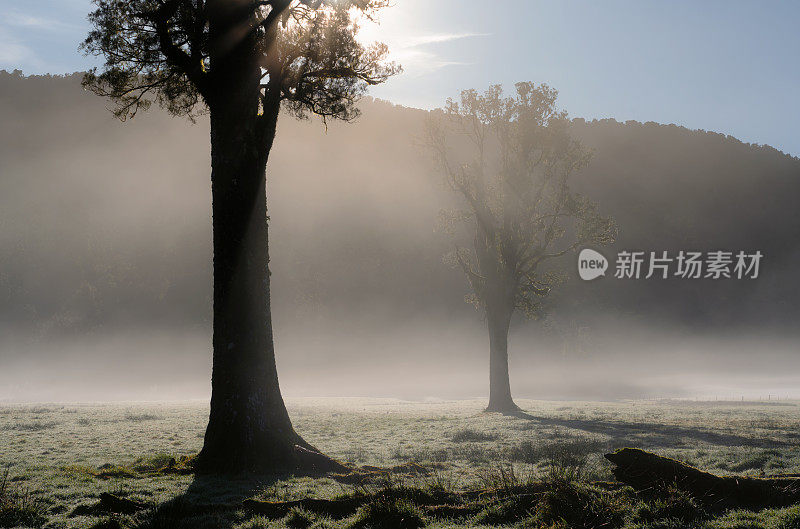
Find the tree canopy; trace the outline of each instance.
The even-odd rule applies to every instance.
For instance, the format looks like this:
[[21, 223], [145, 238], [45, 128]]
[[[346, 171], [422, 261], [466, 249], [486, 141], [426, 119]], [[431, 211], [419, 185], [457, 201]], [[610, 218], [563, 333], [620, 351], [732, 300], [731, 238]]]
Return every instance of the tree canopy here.
[[124, 120], [156, 102], [173, 114], [192, 116], [208, 108], [210, 121], [214, 297], [212, 391], [209, 423], [196, 469], [209, 471], [342, 468], [340, 464], [321, 454], [294, 431], [279, 388], [272, 327], [266, 194], [266, 167], [282, 105], [301, 119], [311, 114], [350, 121], [358, 114], [355, 104], [369, 86], [383, 82], [400, 68], [386, 61], [387, 47], [379, 43], [366, 48], [358, 39], [358, 18], [373, 16], [388, 0], [94, 0], [97, 8], [89, 17], [93, 28], [83, 45], [85, 51], [106, 57], [102, 71], [93, 70], [84, 77], [84, 86], [116, 103], [115, 115]]
[[105, 56], [103, 69], [93, 69], [84, 77], [84, 86], [115, 102], [115, 116], [125, 120], [156, 102], [173, 114], [192, 116], [228, 95], [217, 88], [227, 73], [216, 60], [229, 54], [245, 39], [261, 72], [260, 95], [262, 108], [279, 101], [300, 118], [310, 114], [348, 120], [358, 115], [354, 104], [370, 85], [378, 84], [399, 71], [399, 66], [387, 61], [387, 46], [379, 43], [366, 46], [357, 39], [358, 20], [375, 16], [378, 10], [389, 5], [387, 0], [95, 0], [96, 8], [89, 17], [93, 28], [81, 47], [86, 53]]
[[569, 188], [569, 178], [589, 163], [592, 154], [569, 134], [567, 113], [556, 107], [557, 91], [544, 84], [517, 83], [514, 96], [505, 97], [501, 85], [493, 86], [482, 94], [475, 90], [463, 90], [459, 101], [449, 100], [443, 112], [428, 124], [428, 140], [449, 186], [463, 198], [467, 209], [449, 213], [446, 220], [472, 222], [476, 226], [473, 248], [458, 247], [453, 256], [468, 278], [474, 294], [472, 302], [485, 306], [501, 287], [501, 303], [511, 303], [512, 307], [534, 318], [540, 314], [542, 299], [560, 279], [560, 274], [546, 270], [541, 266], [544, 262], [564, 255], [583, 245], [603, 245], [613, 242], [617, 230], [612, 218], [599, 215], [597, 204]]

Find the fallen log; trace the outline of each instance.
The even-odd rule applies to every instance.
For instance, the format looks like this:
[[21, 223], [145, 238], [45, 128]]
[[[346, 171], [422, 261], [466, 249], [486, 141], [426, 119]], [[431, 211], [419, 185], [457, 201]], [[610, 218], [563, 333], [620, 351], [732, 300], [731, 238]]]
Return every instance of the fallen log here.
[[624, 448], [604, 456], [617, 467], [611, 471], [619, 481], [629, 485], [639, 492], [657, 492], [672, 486], [689, 493], [699, 501], [711, 507], [740, 507], [752, 509], [787, 506], [800, 502], [800, 479], [783, 477], [771, 478], [761, 478], [734, 476], [719, 476], [703, 471], [679, 461], [634, 448]]

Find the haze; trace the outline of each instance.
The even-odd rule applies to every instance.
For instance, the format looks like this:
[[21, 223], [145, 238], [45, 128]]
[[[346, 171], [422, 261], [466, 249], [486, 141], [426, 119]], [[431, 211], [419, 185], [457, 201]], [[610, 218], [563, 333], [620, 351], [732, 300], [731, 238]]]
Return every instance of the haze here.
[[[114, 121], [102, 100], [80, 90], [79, 77], [22, 77], [0, 73], [0, 175], [0, 399], [21, 401], [207, 399], [210, 387], [211, 236], [207, 124], [202, 119], [195, 125], [154, 111], [125, 124]], [[766, 254], [760, 279], [753, 281], [578, 281], [573, 255], [559, 263], [572, 274], [545, 322], [514, 321], [511, 333], [511, 383], [518, 398], [577, 399], [655, 398], [780, 399], [799, 396], [795, 324], [798, 314], [795, 240], [800, 229], [794, 210], [800, 161], [771, 148], [744, 144], [733, 138], [668, 125], [575, 120], [572, 131], [597, 153], [576, 183], [620, 222], [620, 239], [605, 255], [624, 249], [658, 250], [699, 249], [761, 250]], [[426, 112], [366, 99], [361, 120], [354, 125], [282, 120], [268, 170], [276, 346], [282, 390], [288, 396], [375, 396], [417, 400], [481, 397], [486, 394], [487, 337], [481, 315], [465, 302], [466, 280], [441, 259], [454, 243], [438, 227], [439, 211], [453, 202], [419, 140]]]

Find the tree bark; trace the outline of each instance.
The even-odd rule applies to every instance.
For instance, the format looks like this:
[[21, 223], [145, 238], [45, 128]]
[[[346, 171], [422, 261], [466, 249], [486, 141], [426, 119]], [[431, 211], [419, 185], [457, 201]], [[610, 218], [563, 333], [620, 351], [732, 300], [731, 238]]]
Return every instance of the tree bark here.
[[[312, 450], [294, 431], [281, 395], [276, 368], [270, 305], [270, 283], [266, 197], [266, 165], [275, 132], [280, 100], [275, 98], [268, 108], [259, 104], [261, 75], [255, 44], [246, 36], [240, 43], [220, 48], [218, 56], [212, 56], [212, 86], [209, 101], [211, 129], [212, 197], [214, 266], [213, 275], [213, 360], [211, 410], [203, 448], [198, 459], [197, 470], [214, 472], [265, 471], [290, 469], [296, 466], [296, 444]], [[227, 6], [216, 10], [210, 31], [229, 39], [237, 20], [235, 11]]]
[[280, 392], [275, 360], [270, 305], [270, 283], [265, 175], [267, 153], [258, 146], [255, 116], [246, 100], [211, 106], [213, 232], [214, 266], [213, 355], [211, 413], [200, 460], [204, 468], [220, 468], [229, 470], [264, 469], [290, 466], [293, 446], [302, 442], [293, 429]]
[[512, 311], [504, 307], [497, 307], [487, 304], [486, 313], [488, 326], [490, 347], [490, 392], [489, 403], [486, 411], [493, 412], [511, 413], [519, 410], [518, 406], [514, 403], [511, 395], [508, 362], [508, 335]]
[[489, 386], [490, 392], [489, 403], [485, 411], [508, 413], [519, 411], [511, 396], [508, 363], [508, 334], [511, 320], [514, 310], [517, 286], [513, 278], [509, 276], [508, 268], [504, 264], [497, 248], [495, 231], [487, 219], [476, 215], [476, 229], [474, 242], [478, 266], [485, 282], [480, 293], [483, 303], [488, 326], [489, 338]]

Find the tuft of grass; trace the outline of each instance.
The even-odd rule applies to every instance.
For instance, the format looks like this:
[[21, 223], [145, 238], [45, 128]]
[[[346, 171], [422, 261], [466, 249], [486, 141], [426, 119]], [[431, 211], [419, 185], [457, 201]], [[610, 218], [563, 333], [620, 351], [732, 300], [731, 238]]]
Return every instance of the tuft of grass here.
[[525, 441], [514, 446], [507, 450], [507, 455], [510, 460], [533, 464], [555, 459], [566, 460], [570, 459], [575, 460], [582, 459], [590, 454], [600, 452], [605, 447], [600, 443], [592, 439], [580, 438], [564, 438], [546, 442], [539, 442]]
[[772, 462], [774, 458], [772, 454], [766, 452], [749, 454], [733, 464], [728, 464], [723, 466], [723, 469], [738, 473], [753, 470], [764, 470], [768, 463]]
[[59, 423], [55, 421], [37, 421], [25, 422], [19, 422], [10, 428], [18, 431], [29, 432], [37, 432], [51, 429], [58, 425]]
[[539, 498], [535, 509], [530, 517], [531, 527], [545, 527], [560, 526], [574, 528], [620, 528], [624, 526], [631, 507], [630, 498], [622, 494], [606, 491], [587, 484], [561, 482], [551, 484]]
[[160, 453], [146, 458], [140, 458], [135, 461], [132, 467], [136, 472], [154, 472], [176, 464], [176, 459], [171, 455], [164, 453]]
[[460, 444], [451, 449], [452, 459], [464, 461], [475, 466], [482, 466], [501, 459], [501, 457], [497, 450], [489, 448], [488, 446], [480, 446], [472, 444]]
[[314, 515], [311, 514], [302, 509], [295, 508], [290, 511], [284, 522], [287, 528], [292, 529], [307, 529], [314, 524]]
[[800, 527], [800, 505], [795, 505], [790, 507], [778, 509], [766, 509], [759, 512], [755, 512], [744, 510], [732, 510], [715, 519], [709, 521], [705, 524], [704, 529], [788, 529]]
[[528, 494], [526, 495], [512, 495], [499, 497], [481, 510], [472, 520], [477, 523], [491, 526], [504, 525], [519, 521], [531, 515], [536, 506], [536, 500], [534, 496]]
[[364, 463], [368, 461], [370, 456], [367, 451], [362, 448], [364, 447], [357, 447], [353, 448], [350, 448], [344, 452], [343, 459], [348, 462], [353, 463]]
[[100, 466], [97, 470], [92, 473], [95, 477], [102, 479], [117, 478], [132, 478], [136, 477], [135, 471], [127, 467], [107, 463]]
[[161, 417], [155, 414], [151, 413], [136, 413], [129, 411], [127, 411], [124, 416], [125, 420], [131, 422], [141, 422], [161, 419]]
[[499, 463], [487, 468], [478, 474], [478, 478], [484, 489], [497, 492], [502, 491], [508, 492], [533, 483], [533, 475], [529, 473], [525, 476], [520, 476], [512, 463]]
[[357, 513], [354, 520], [350, 526], [351, 529], [418, 529], [425, 526], [425, 521], [416, 507], [406, 500], [385, 497], [381, 497], [363, 506]]
[[498, 436], [492, 433], [484, 432], [466, 428], [458, 431], [454, 433], [451, 439], [453, 443], [472, 442], [485, 442], [497, 440]]
[[109, 517], [103, 518], [91, 525], [89, 529], [124, 529], [125, 526], [121, 523], [120, 517], [116, 516], [111, 516]]
[[439, 468], [433, 468], [429, 474], [424, 477], [423, 481], [425, 489], [430, 492], [448, 492], [456, 490], [459, 488], [460, 476], [457, 476], [453, 471], [446, 472]]
[[563, 481], [570, 482], [585, 479], [590, 471], [590, 456], [602, 451], [603, 446], [595, 440], [580, 438], [554, 441], [550, 442], [535, 442], [527, 441], [512, 447], [506, 451], [507, 458], [512, 461], [538, 465], [545, 471], [545, 478], [551, 481]]
[[196, 504], [183, 497], [179, 497], [159, 505], [150, 511], [138, 514], [133, 527], [137, 529], [216, 529], [226, 527], [232, 527], [232, 518], [236, 518], [236, 513], [230, 511], [230, 507], [223, 505]]
[[68, 474], [75, 475], [80, 475], [92, 478], [102, 479], [117, 478], [132, 478], [136, 477], [136, 473], [131, 469], [126, 467], [109, 464], [105, 464], [95, 469], [82, 465], [67, 465], [62, 467], [62, 471]]
[[20, 526], [31, 527], [41, 527], [46, 521], [44, 505], [27, 490], [14, 486], [9, 477], [9, 472], [7, 469], [0, 480], [0, 528], [8, 528]]
[[423, 463], [442, 463], [447, 462], [450, 458], [450, 454], [446, 448], [417, 449], [408, 451], [403, 451], [397, 447], [392, 454], [392, 459], [403, 461], [411, 461]]
[[124, 479], [138, 478], [155, 475], [182, 474], [192, 474], [196, 456], [181, 456], [177, 459], [168, 454], [162, 453], [146, 458], [139, 458], [131, 465], [117, 465], [109, 463], [104, 464], [95, 469], [84, 465], [66, 465], [60, 468], [63, 472], [72, 475], [104, 480], [113, 478]]
[[702, 521], [710, 517], [707, 513], [690, 494], [673, 486], [665, 491], [665, 495], [653, 498], [649, 501], [641, 503], [634, 509], [633, 518], [636, 522], [642, 522], [646, 524], [652, 524], [664, 520], [678, 521], [685, 526], [697, 526]]

